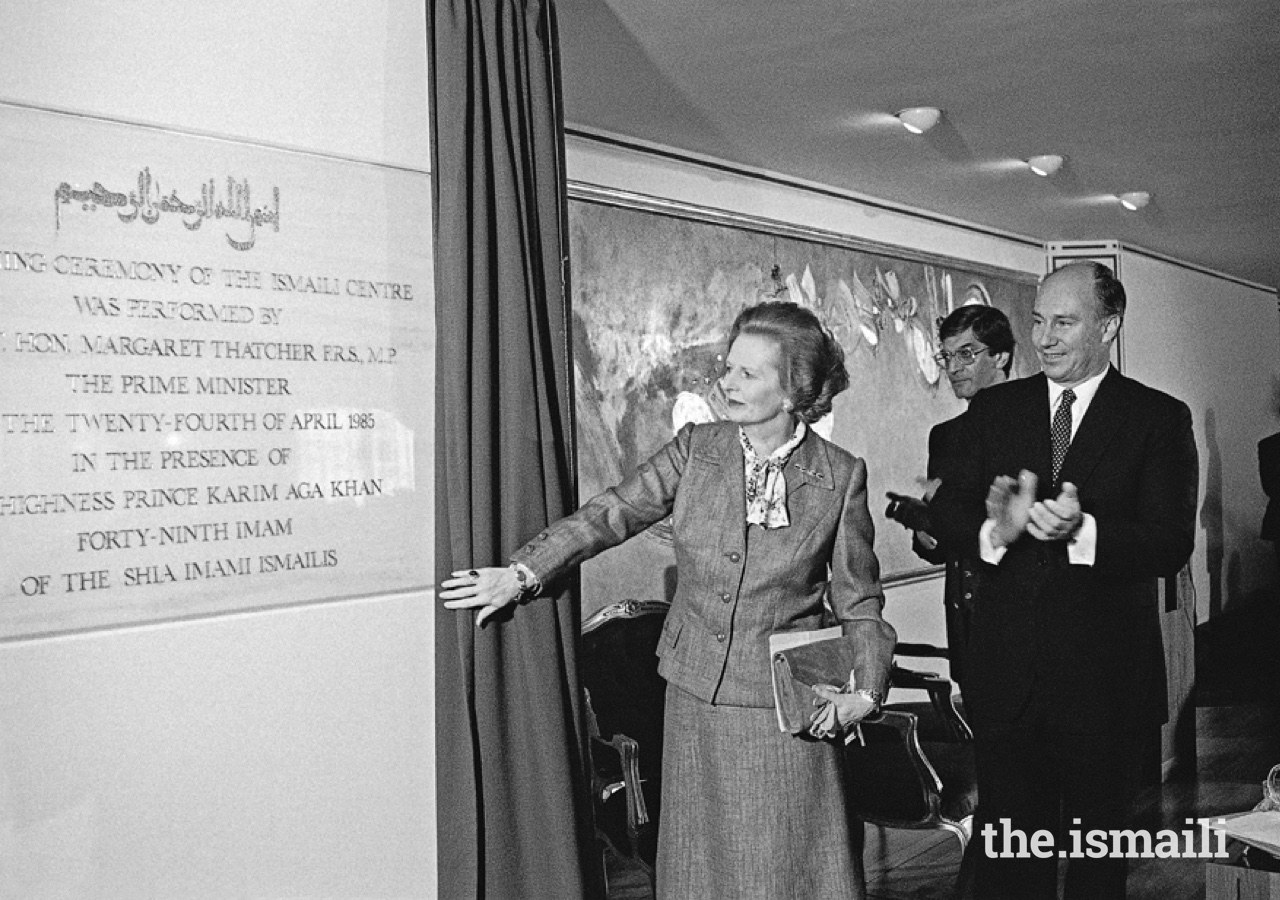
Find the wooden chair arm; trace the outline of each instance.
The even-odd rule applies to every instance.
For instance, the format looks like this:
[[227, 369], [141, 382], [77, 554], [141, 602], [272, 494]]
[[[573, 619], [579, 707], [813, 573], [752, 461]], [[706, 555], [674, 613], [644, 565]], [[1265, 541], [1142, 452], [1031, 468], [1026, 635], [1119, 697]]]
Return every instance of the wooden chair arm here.
[[598, 736], [592, 738], [593, 744], [596, 748], [608, 748], [616, 754], [619, 760], [622, 782], [613, 781], [597, 786], [602, 800], [607, 799], [620, 788], [625, 791], [628, 826], [629, 830], [634, 834], [639, 827], [648, 824], [650, 820], [641, 787], [641, 780], [639, 772], [639, 748], [637, 742], [624, 735], [618, 734], [607, 740]]
[[948, 658], [948, 649], [929, 644], [900, 642], [895, 647], [895, 654], [903, 656], [929, 658]]
[[891, 673], [890, 686], [908, 689], [917, 689], [926, 691], [946, 740], [958, 742], [972, 741], [973, 737], [972, 730], [956, 708], [952, 696], [953, 685], [951, 681], [937, 673], [907, 669], [894, 664]]

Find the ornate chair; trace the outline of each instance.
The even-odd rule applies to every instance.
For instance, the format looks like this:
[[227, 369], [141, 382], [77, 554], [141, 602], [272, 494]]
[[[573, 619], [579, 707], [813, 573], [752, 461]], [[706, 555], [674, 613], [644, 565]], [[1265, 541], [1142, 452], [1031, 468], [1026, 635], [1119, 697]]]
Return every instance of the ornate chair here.
[[594, 613], [583, 625], [579, 671], [587, 694], [589, 725], [592, 737], [593, 782], [598, 834], [623, 856], [638, 864], [653, 883], [660, 798], [665, 682], [658, 674], [655, 653], [669, 602], [628, 600], [612, 604]]
[[[925, 731], [924, 741], [971, 742], [973, 735], [965, 719], [962, 701], [958, 702], [953, 694], [953, 682], [939, 673], [906, 668], [895, 662], [891, 675], [891, 688], [923, 690], [927, 693], [932, 715], [920, 704], [905, 702], [894, 702], [892, 708], [916, 712]], [[950, 659], [950, 649], [928, 644], [900, 642], [895, 649], [895, 657]]]
[[970, 840], [977, 797], [972, 732], [953, 702], [951, 681], [937, 674], [910, 670], [895, 665], [891, 678], [891, 687], [926, 690], [930, 700], [918, 703], [888, 703], [879, 715], [862, 723], [863, 743], [851, 739], [846, 745], [846, 771], [851, 809], [863, 821], [891, 828], [947, 830], [958, 838], [962, 852]]

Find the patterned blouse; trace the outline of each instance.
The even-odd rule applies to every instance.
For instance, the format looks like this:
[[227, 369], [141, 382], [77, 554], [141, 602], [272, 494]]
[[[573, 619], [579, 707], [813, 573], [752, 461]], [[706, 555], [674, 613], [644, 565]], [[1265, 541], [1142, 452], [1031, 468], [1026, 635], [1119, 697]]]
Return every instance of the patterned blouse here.
[[739, 427], [739, 438], [744, 453], [745, 483], [747, 506], [746, 523], [759, 525], [767, 529], [787, 527], [790, 523], [787, 508], [787, 492], [784, 469], [790, 456], [803, 440], [807, 432], [805, 421], [799, 420], [792, 437], [766, 458], [760, 458], [743, 429]]

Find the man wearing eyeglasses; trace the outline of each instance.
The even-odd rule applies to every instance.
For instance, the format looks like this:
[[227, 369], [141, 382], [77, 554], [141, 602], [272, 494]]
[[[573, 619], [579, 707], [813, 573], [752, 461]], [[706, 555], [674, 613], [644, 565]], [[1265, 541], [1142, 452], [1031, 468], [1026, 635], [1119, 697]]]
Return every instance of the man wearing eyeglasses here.
[[967, 402], [982, 389], [1007, 380], [1011, 370], [1015, 342], [1009, 321], [1000, 309], [984, 305], [967, 305], [955, 310], [938, 324], [942, 348], [934, 358], [946, 374], [956, 397]]
[[[963, 686], [965, 675], [965, 654], [974, 599], [980, 590], [980, 563], [975, 559], [967, 559], [940, 546], [929, 522], [928, 504], [937, 488], [942, 459], [958, 437], [959, 416], [934, 426], [930, 431], [927, 470], [929, 484], [923, 500], [889, 492], [890, 504], [885, 513], [913, 531], [913, 548], [920, 557], [934, 564], [945, 564], [944, 601], [949, 667], [952, 680]], [[967, 402], [982, 389], [1006, 381], [1011, 371], [1015, 341], [1009, 321], [1003, 312], [994, 307], [976, 304], [959, 307], [940, 322], [939, 333], [942, 349], [934, 358], [945, 372], [956, 397]]]
[[[1126, 310], [1125, 289], [1106, 266], [1085, 261], [1063, 267], [1042, 279], [1035, 303], [1031, 336], [1044, 372], [978, 393], [962, 418], [954, 452], [944, 458], [940, 487], [931, 505], [933, 523], [944, 543], [985, 561], [983, 590], [973, 614], [965, 688], [966, 708], [975, 731], [979, 801], [976, 828], [975, 898], [1056, 899], [1059, 855], [1066, 857], [1066, 900], [1123, 900], [1127, 868], [1124, 857], [1078, 853], [1074, 840], [1127, 827], [1144, 754], [1167, 715], [1165, 671], [1155, 580], [1176, 574], [1193, 552], [1199, 463], [1187, 404], [1120, 374], [1108, 361]], [[1050, 852], [1006, 853], [1006, 835], [1017, 845], [1017, 834], [1052, 834]]]

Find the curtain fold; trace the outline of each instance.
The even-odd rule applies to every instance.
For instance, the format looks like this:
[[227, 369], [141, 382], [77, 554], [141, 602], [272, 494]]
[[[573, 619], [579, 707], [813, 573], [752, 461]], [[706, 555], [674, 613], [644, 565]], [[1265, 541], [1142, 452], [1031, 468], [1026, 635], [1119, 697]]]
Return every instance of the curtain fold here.
[[[436, 580], [473, 565], [498, 565], [547, 523], [574, 509], [572, 391], [569, 346], [563, 145], [554, 7], [550, 0], [429, 0], [427, 6], [430, 73], [437, 335], [436, 505]], [[443, 898], [571, 898], [604, 896], [593, 842], [584, 721], [575, 666], [581, 613], [575, 584], [475, 627], [473, 614], [436, 608], [436, 714], [439, 894]]]

